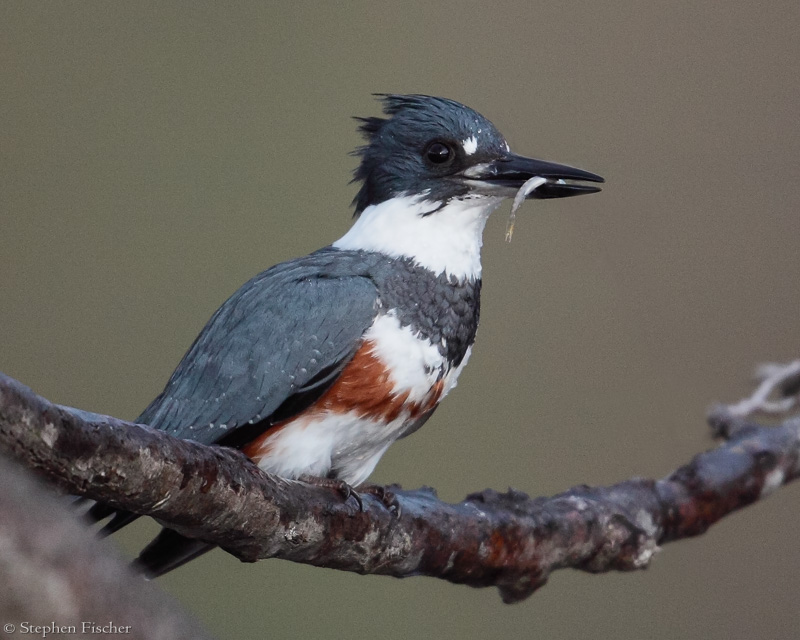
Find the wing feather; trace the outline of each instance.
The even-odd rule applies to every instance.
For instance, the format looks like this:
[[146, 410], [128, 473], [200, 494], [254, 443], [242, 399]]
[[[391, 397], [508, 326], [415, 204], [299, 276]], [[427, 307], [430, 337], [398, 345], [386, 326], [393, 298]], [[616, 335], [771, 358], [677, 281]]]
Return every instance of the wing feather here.
[[223, 440], [227, 442], [238, 440], [236, 430], [266, 421], [261, 428], [268, 428], [272, 416], [279, 410], [281, 420], [303, 410], [333, 383], [359, 346], [364, 333], [374, 321], [379, 306], [377, 288], [356, 260], [348, 269], [342, 262], [349, 255], [328, 250], [276, 266], [250, 280], [220, 307], [197, 338], [171, 377], [164, 390], [139, 417], [139, 421], [181, 437], [209, 444]]

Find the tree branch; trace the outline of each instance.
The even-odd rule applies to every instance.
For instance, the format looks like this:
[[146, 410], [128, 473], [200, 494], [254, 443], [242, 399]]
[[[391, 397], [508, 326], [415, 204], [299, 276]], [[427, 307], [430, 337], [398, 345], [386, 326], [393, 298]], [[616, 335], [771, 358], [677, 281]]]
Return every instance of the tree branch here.
[[701, 454], [662, 480], [633, 479], [608, 487], [578, 487], [550, 498], [532, 498], [512, 489], [507, 494], [488, 490], [472, 494], [459, 504], [444, 504], [429, 487], [409, 492], [392, 487], [401, 508], [400, 518], [392, 514], [375, 497], [364, 495], [364, 512], [332, 490], [264, 474], [238, 451], [179, 440], [151, 428], [50, 403], [16, 381], [0, 374], [0, 448], [68, 492], [79, 494], [154, 518], [183, 534], [215, 543], [245, 562], [272, 557], [355, 572], [396, 576], [427, 575], [473, 586], [498, 586], [505, 602], [521, 601], [543, 585], [553, 570], [569, 567], [591, 572], [645, 568], [660, 544], [700, 534], [725, 515], [756, 501], [799, 475], [800, 421], [788, 420], [780, 427], [762, 427], [718, 408], [713, 418], [719, 433], [731, 438], [716, 449]]

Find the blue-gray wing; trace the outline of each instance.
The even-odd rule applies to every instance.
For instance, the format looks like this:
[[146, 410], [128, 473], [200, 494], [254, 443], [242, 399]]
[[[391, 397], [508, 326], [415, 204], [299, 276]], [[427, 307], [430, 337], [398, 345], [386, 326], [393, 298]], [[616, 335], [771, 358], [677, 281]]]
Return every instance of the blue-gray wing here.
[[314, 402], [330, 386], [361, 344], [363, 334], [372, 325], [378, 309], [378, 293], [372, 281], [352, 264], [350, 269], [343, 269], [339, 261], [324, 251], [273, 267], [248, 282], [220, 307], [197, 338], [171, 377], [165, 389], [139, 417], [139, 422], [164, 430], [176, 436], [201, 442], [241, 446], [275, 422], [295, 415]]

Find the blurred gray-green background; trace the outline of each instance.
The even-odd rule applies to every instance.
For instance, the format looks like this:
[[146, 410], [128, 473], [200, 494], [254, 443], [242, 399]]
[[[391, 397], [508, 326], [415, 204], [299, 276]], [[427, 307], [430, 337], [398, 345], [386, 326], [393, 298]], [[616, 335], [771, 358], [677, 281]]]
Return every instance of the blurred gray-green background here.
[[[328, 244], [349, 228], [354, 160], [347, 153], [360, 142], [349, 116], [377, 114], [371, 92], [420, 92], [456, 98], [492, 118], [517, 152], [584, 167], [608, 179], [602, 195], [524, 204], [511, 245], [503, 241], [508, 205], [492, 218], [485, 233], [483, 317], [474, 356], [457, 388], [422, 431], [391, 448], [372, 477], [379, 482], [435, 486], [448, 501], [485, 487], [549, 495], [579, 483], [611, 483], [635, 475], [659, 477], [711, 445], [703, 414], [713, 401], [734, 401], [747, 392], [755, 364], [798, 357], [798, 274], [800, 2], [644, 2], [389, 3], [3, 2], [1, 6], [0, 368], [54, 401], [133, 419], [157, 392], [214, 309], [246, 279], [270, 265]], [[800, 628], [799, 487], [787, 487], [769, 500], [721, 522], [707, 536], [667, 546], [646, 572], [597, 576], [559, 571], [541, 591], [525, 603], [505, 607], [494, 590], [475, 590], [430, 579], [363, 577], [271, 560], [245, 566], [219, 550], [159, 581], [221, 638], [488, 638], [793, 638]], [[142, 521], [116, 538], [132, 554], [157, 528]]]

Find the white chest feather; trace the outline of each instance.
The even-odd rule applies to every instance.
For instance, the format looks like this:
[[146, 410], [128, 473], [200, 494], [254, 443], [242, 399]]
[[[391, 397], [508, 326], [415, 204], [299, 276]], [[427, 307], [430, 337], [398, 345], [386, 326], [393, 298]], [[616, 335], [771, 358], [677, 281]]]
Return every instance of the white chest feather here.
[[437, 274], [445, 272], [462, 280], [466, 278], [479, 278], [481, 274], [480, 254], [483, 230], [488, 217], [502, 202], [502, 198], [487, 196], [476, 196], [453, 200], [439, 209], [441, 203], [428, 201], [418, 196], [400, 196], [366, 208], [348, 232], [333, 244], [336, 248], [375, 251], [394, 257], [406, 257]]

